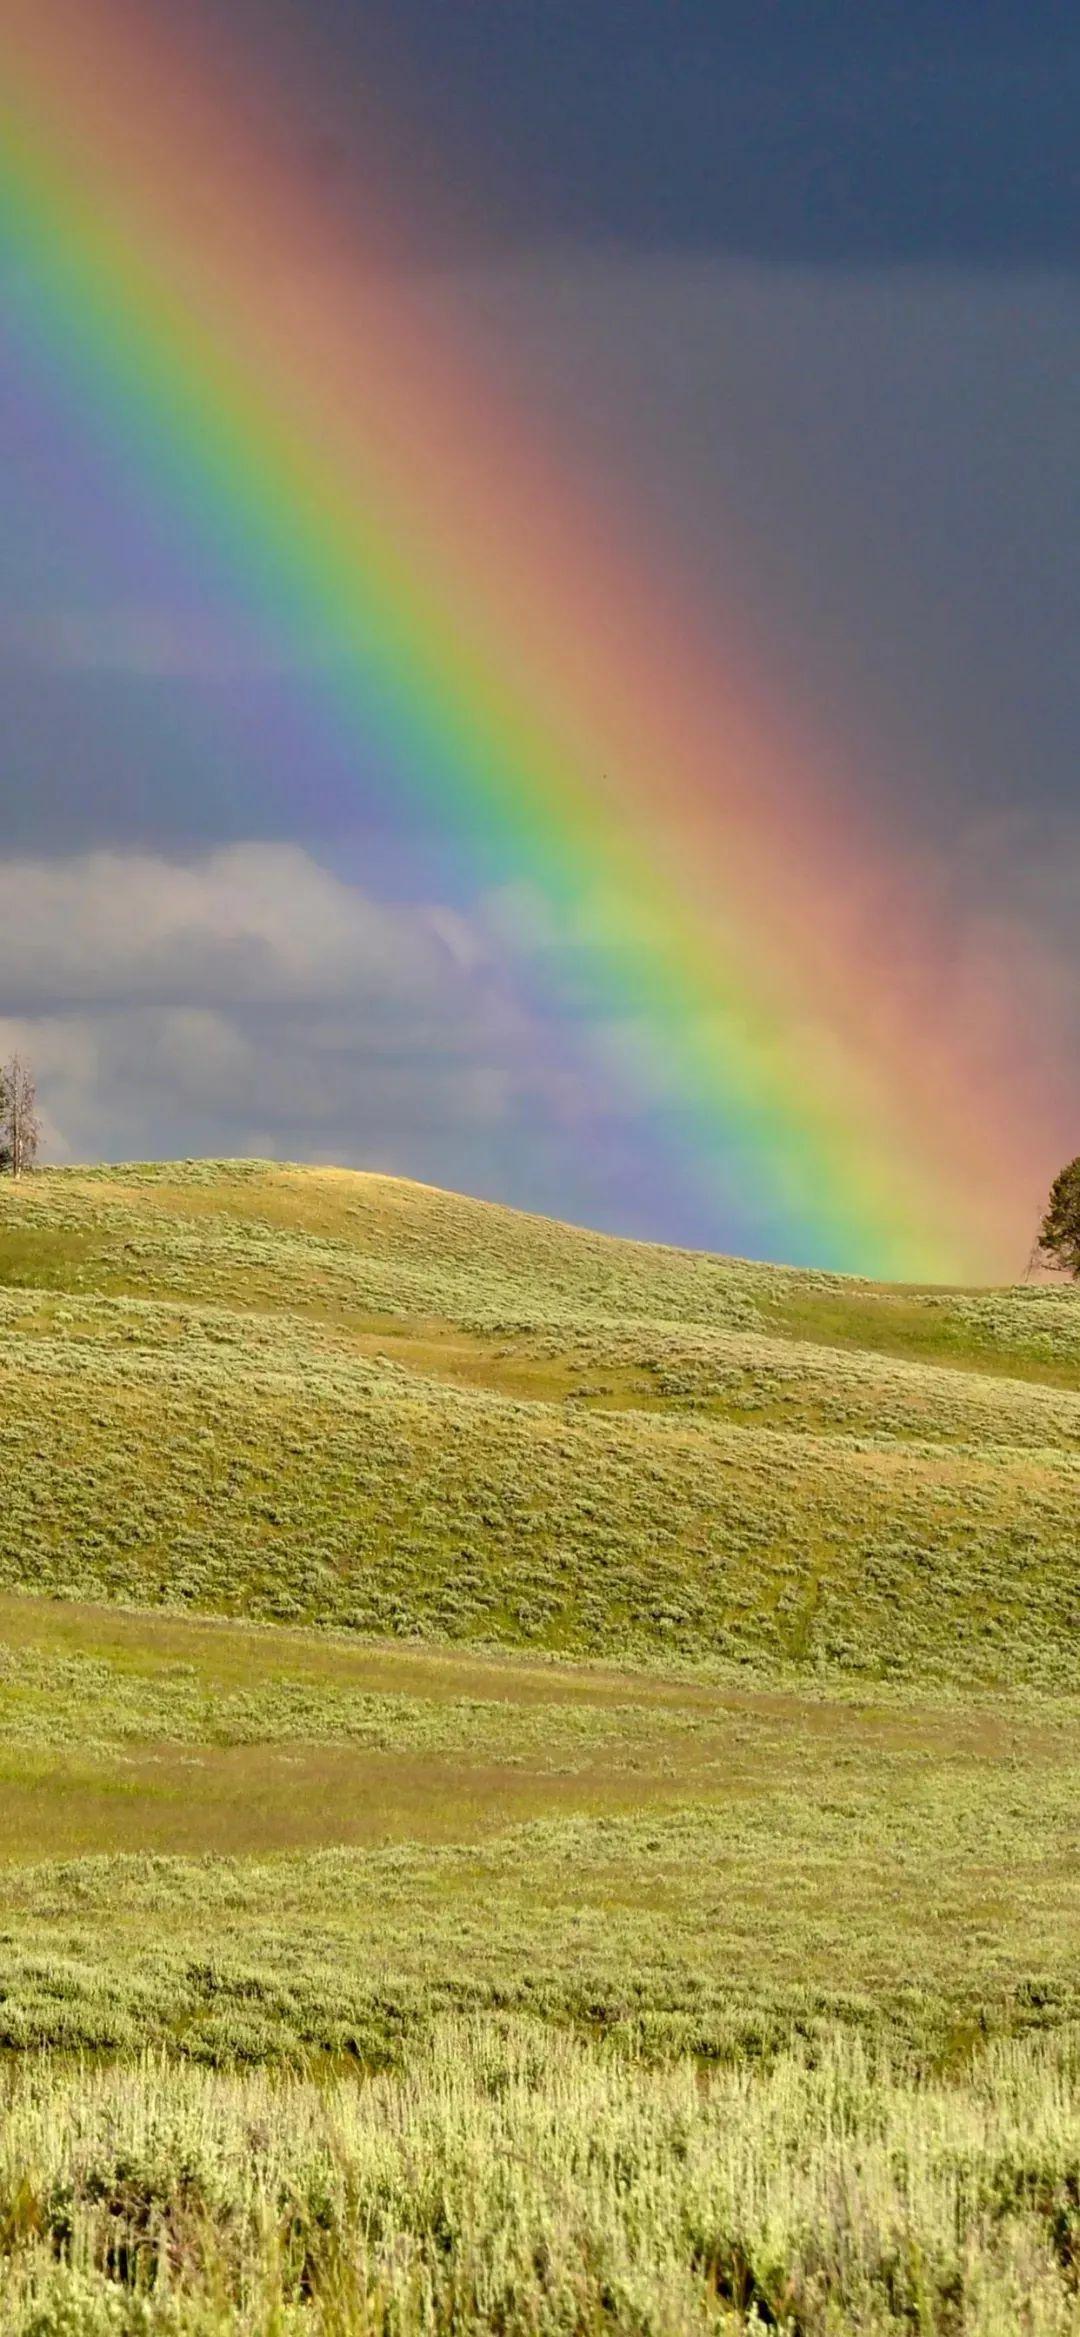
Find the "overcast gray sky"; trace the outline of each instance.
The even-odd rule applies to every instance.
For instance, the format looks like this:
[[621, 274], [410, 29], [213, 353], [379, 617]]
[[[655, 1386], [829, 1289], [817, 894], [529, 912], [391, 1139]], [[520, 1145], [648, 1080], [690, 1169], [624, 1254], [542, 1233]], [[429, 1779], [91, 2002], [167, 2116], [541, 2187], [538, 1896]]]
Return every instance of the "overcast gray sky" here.
[[[652, 533], [658, 575], [691, 576], [703, 606], [729, 619], [795, 707], [807, 709], [938, 887], [958, 937], [1037, 933], [1070, 1039], [1080, 996], [1080, 812], [1077, 787], [1077, 189], [1072, 150], [1080, 41], [1076, 12], [1027, 7], [830, 7], [469, 5], [410, 0], [358, 12], [336, 0], [236, 0], [229, 27], [293, 76], [281, 116], [296, 159], [350, 213], [364, 128], [375, 110], [409, 146], [410, 183], [454, 190], [406, 223], [412, 299], [463, 329], [482, 363], [570, 422], [600, 481], [636, 480], [635, 528]], [[160, 559], [151, 517], [125, 497], [92, 435], [73, 430], [59, 383], [0, 333], [0, 432], [8, 456], [0, 553], [0, 1022], [38, 1058], [56, 1155], [262, 1150], [366, 1162], [660, 1234], [739, 1242], [741, 1228], [661, 1191], [618, 1099], [599, 1099], [546, 1033], [511, 970], [497, 905], [428, 871], [422, 842], [385, 825], [371, 774], [341, 769], [334, 743], [298, 790], [293, 675], [203, 578]], [[1080, 1101], [1068, 1059], [1060, 1063], [1063, 1128]], [[109, 498], [109, 560], [100, 562], [102, 499]]]

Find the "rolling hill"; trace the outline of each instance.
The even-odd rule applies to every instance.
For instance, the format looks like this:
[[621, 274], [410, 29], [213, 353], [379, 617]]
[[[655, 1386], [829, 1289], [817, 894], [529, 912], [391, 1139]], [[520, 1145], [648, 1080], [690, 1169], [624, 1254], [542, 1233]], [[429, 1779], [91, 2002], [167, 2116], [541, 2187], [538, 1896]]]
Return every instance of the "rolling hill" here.
[[41, 1173], [0, 1197], [0, 1764], [0, 2044], [127, 2048], [153, 2041], [197, 2059], [388, 2054], [447, 2009], [513, 2008], [721, 2056], [843, 2018], [937, 2057], [971, 2035], [1077, 2017], [1079, 1726], [1080, 1305], [1070, 1291], [903, 1291], [621, 1242], [384, 1178], [247, 1162]]
[[0, 2319], [23, 2337], [451, 2330], [853, 2330], [1074, 2330], [1080, 1635], [1080, 1299], [1069, 1290], [906, 1291], [621, 1242], [385, 1178], [239, 1162], [54, 1171], [0, 1190]]
[[44, 1173], [4, 1194], [0, 1210], [2, 1354], [0, 1584], [61, 1595], [599, 1658], [900, 1680], [1071, 1687], [1080, 1637], [1080, 1302], [1070, 1289], [977, 1293], [899, 1290], [612, 1240], [390, 1179], [251, 1162]]

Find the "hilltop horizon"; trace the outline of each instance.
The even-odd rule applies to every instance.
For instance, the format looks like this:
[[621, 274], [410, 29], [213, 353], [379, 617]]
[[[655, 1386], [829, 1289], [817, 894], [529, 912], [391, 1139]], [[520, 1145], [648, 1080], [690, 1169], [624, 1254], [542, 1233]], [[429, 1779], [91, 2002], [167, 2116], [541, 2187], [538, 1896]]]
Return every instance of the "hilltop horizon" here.
[[795, 1260], [719, 1249], [702, 1242], [677, 1241], [598, 1224], [557, 1211], [532, 1208], [494, 1194], [444, 1184], [391, 1169], [354, 1162], [269, 1154], [149, 1154], [141, 1156], [76, 1160], [38, 1160], [32, 1173], [36, 1176], [84, 1178], [178, 1172], [229, 1173], [292, 1172], [317, 1178], [347, 1178], [424, 1193], [516, 1218], [530, 1218], [614, 1244], [767, 1269], [824, 1282], [917, 1291], [1008, 1291], [1027, 1286], [1069, 1287], [1067, 1281], [1045, 1268], [1033, 1267], [1013, 1280], [976, 1283], [920, 1281], [803, 1263]]

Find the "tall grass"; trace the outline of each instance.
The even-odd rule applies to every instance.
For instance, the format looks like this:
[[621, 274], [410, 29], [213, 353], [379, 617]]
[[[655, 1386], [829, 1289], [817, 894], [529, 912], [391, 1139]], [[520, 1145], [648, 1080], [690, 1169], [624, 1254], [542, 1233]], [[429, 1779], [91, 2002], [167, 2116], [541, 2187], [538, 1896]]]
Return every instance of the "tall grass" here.
[[165, 2337], [165, 2332], [328, 2337], [451, 2331], [674, 2333], [774, 2326], [801, 2337], [840, 2332], [964, 2332], [967, 2337], [1077, 2337], [1080, 2314], [1080, 2037], [999, 2043], [952, 2077], [920, 2081], [839, 2034], [817, 2055], [702, 2074], [689, 2059], [657, 2067], [531, 2025], [493, 2022], [443, 2025], [405, 2071], [329, 2084], [134, 2064], [90, 2071], [41, 2060], [7, 2077], [0, 2156], [0, 2325], [14, 2337]]

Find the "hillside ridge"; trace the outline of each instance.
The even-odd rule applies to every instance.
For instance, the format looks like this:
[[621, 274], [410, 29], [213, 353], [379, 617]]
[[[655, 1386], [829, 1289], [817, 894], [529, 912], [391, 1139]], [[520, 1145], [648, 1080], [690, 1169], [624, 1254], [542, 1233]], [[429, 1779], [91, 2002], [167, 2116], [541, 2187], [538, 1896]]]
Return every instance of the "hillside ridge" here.
[[630, 1244], [391, 1180], [257, 1163], [50, 1172], [0, 1189], [0, 1530], [0, 2041], [9, 2049], [161, 2050], [202, 2061], [396, 2058], [448, 2010], [604, 2028], [644, 2053], [765, 2054], [839, 2019], [936, 2068], [979, 2036], [1076, 2021], [1080, 1439], [1080, 1307], [1071, 1291], [912, 1292]]
[[0, 1312], [5, 1390], [0, 1449], [10, 1496], [0, 1526], [0, 1587], [618, 1660], [772, 1667], [930, 1681], [969, 1676], [1066, 1685], [1072, 1677], [1076, 1597], [1073, 1524], [1080, 1487], [1080, 1310], [1071, 1291], [921, 1292], [622, 1241], [382, 1176], [263, 1163], [167, 1163], [46, 1172], [5, 1191], [0, 1208]]

